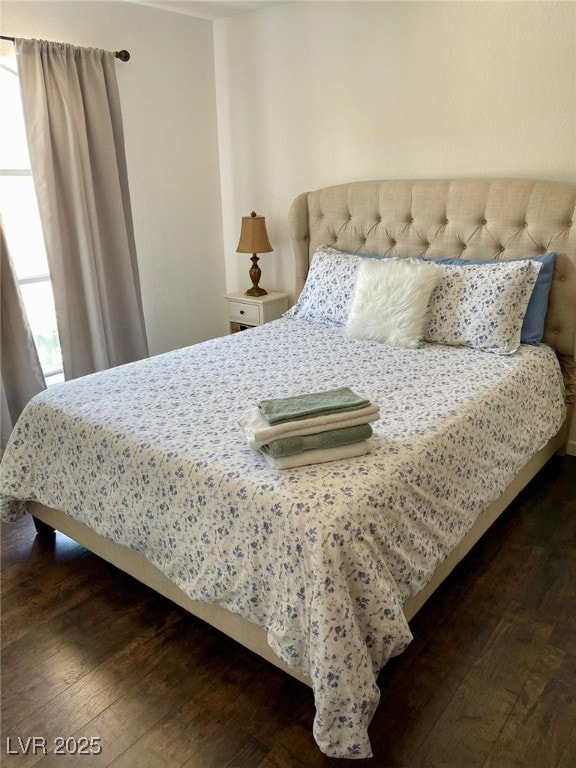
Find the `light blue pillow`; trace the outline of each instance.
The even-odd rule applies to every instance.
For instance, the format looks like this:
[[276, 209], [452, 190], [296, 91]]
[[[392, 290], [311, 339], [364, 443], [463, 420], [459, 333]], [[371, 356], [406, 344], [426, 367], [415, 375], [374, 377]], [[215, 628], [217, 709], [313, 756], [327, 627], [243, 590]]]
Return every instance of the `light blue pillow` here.
[[[531, 260], [542, 264], [539, 274], [528, 304], [521, 330], [521, 343], [539, 345], [543, 339], [545, 318], [548, 305], [548, 299], [552, 281], [556, 252], [548, 252], [541, 255], [518, 260]], [[506, 263], [511, 260], [500, 259], [472, 260], [444, 257], [429, 260], [435, 263], [461, 266], [494, 263]]]

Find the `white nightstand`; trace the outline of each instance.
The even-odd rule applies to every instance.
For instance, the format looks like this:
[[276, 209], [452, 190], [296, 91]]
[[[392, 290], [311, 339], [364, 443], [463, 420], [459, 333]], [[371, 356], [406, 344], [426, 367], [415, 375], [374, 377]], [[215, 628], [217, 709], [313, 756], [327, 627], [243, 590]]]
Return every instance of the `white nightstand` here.
[[289, 295], [285, 293], [272, 292], [260, 297], [248, 296], [242, 292], [225, 294], [228, 310], [228, 317], [230, 325], [230, 332], [232, 333], [254, 327], [279, 318], [288, 309]]

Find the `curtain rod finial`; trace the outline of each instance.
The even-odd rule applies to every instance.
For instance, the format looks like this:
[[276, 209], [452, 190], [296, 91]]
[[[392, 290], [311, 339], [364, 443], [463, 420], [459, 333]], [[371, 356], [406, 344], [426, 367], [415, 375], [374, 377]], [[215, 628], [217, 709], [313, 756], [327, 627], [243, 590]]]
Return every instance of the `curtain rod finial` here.
[[130, 57], [130, 53], [126, 50], [121, 50], [115, 53], [116, 58], [120, 59], [121, 61], [125, 62], [129, 61]]

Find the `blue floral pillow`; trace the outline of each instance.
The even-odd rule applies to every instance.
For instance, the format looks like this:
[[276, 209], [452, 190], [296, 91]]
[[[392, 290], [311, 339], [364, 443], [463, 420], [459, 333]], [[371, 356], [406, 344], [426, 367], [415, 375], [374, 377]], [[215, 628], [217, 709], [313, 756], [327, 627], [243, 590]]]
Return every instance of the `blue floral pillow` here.
[[335, 326], [344, 325], [348, 317], [358, 269], [362, 257], [352, 254], [346, 254], [328, 246], [320, 246], [314, 254], [304, 287], [297, 302], [284, 316]]
[[[539, 345], [542, 341], [550, 291], [553, 277], [554, 265], [556, 256], [556, 252], [548, 252], [540, 255], [526, 258], [538, 262], [542, 265], [525, 314], [521, 331], [521, 343]], [[503, 259], [475, 260], [468, 260], [456, 258], [441, 257], [432, 259], [433, 263], [465, 266], [490, 263], [503, 263]]]
[[466, 346], [501, 354], [510, 354], [516, 351], [520, 345], [521, 329], [527, 307], [542, 264], [531, 260], [469, 265], [464, 269], [459, 266], [438, 264], [445, 274], [430, 298], [428, 321], [424, 337], [427, 341], [456, 346]]

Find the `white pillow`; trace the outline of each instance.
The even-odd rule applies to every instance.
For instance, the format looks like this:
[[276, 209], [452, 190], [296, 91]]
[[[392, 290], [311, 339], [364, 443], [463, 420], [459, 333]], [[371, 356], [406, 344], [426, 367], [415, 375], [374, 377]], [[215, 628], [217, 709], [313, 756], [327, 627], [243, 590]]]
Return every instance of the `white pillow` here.
[[424, 337], [427, 341], [456, 346], [466, 346], [499, 354], [510, 354], [516, 351], [520, 345], [521, 329], [526, 310], [542, 264], [532, 260], [521, 260], [462, 267], [444, 264], [438, 265], [444, 273], [430, 300], [430, 311]]
[[436, 265], [410, 260], [395, 259], [383, 261], [365, 260], [359, 266], [349, 317], [345, 327], [345, 333], [349, 338], [374, 340], [401, 347], [417, 347], [421, 341], [426, 324], [429, 298], [442, 277], [442, 272]]

